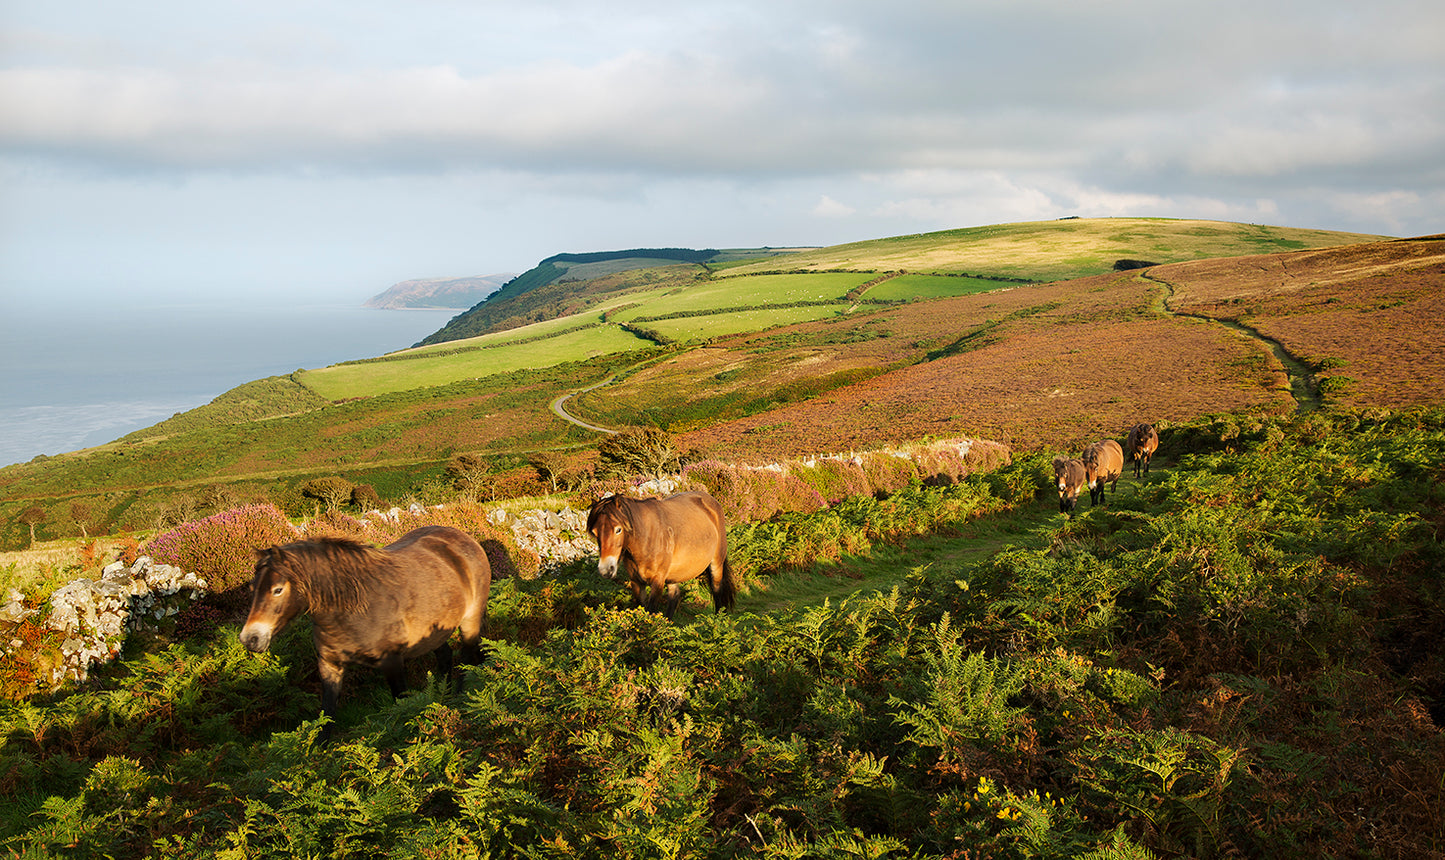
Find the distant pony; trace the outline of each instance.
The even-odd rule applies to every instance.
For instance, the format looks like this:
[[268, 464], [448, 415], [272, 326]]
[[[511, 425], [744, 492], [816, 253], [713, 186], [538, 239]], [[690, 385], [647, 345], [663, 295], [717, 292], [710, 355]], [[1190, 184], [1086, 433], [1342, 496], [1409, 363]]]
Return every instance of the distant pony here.
[[1081, 456], [1085, 470], [1090, 493], [1091, 505], [1103, 503], [1105, 499], [1104, 483], [1110, 483], [1110, 491], [1116, 491], [1118, 479], [1122, 476], [1124, 458], [1122, 449], [1117, 442], [1110, 439], [1094, 443], [1086, 447]]
[[1059, 512], [1072, 516], [1080, 490], [1087, 482], [1086, 471], [1082, 460], [1057, 455], [1053, 461], [1055, 480], [1059, 494]]
[[1150, 423], [1140, 423], [1133, 426], [1129, 432], [1127, 442], [1128, 453], [1134, 464], [1134, 473], [1136, 478], [1140, 477], [1141, 462], [1144, 475], [1148, 473], [1150, 461], [1159, 444], [1159, 438], [1156, 428]]
[[[404, 660], [434, 651], [439, 678], [450, 676], [453, 666], [448, 637], [460, 630], [463, 663], [481, 663], [480, 639], [485, 631], [491, 578], [490, 564], [484, 549], [469, 535], [452, 527], [426, 526], [409, 532], [382, 550], [347, 538], [316, 538], [257, 551], [252, 607], [238, 638], [255, 653], [267, 651], [275, 635], [301, 613], [310, 613], [321, 681], [321, 713], [333, 715], [347, 664], [358, 664], [380, 669], [395, 697], [405, 690]], [[331, 736], [328, 725], [322, 738]]]

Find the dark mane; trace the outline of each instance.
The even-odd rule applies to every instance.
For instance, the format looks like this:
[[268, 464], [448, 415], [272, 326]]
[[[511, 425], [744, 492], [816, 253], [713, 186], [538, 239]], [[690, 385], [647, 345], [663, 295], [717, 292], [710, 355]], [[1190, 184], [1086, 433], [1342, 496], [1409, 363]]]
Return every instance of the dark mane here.
[[592, 504], [586, 524], [586, 528], [590, 531], [604, 512], [608, 512], [623, 524], [624, 528], [630, 531], [632, 527], [632, 520], [631, 511], [626, 497], [621, 495], [613, 495], [602, 498]]
[[291, 575], [295, 588], [307, 601], [312, 612], [359, 612], [365, 609], [374, 591], [391, 587], [396, 580], [399, 572], [391, 554], [372, 546], [344, 537], [321, 537], [277, 547], [275, 551], [279, 557], [272, 562], [282, 563]]

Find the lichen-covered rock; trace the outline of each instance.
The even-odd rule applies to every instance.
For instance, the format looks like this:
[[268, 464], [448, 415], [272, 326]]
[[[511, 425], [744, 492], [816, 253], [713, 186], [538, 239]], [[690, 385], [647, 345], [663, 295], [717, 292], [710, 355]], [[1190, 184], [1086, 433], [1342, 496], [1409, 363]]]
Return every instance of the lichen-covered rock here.
[[496, 525], [508, 527], [519, 547], [536, 553], [540, 559], [542, 572], [566, 566], [573, 562], [596, 554], [596, 545], [586, 531], [586, 513], [567, 507], [560, 511], [527, 510], [509, 516], [499, 509], [492, 514], [502, 514], [502, 520], [489, 517]]
[[128, 568], [120, 562], [105, 566], [99, 579], [77, 579], [56, 589], [49, 598], [50, 613], [43, 623], [47, 627], [64, 635], [59, 658], [50, 669], [47, 681], [56, 686], [67, 679], [84, 680], [91, 666], [113, 658], [119, 652], [126, 633], [154, 626], [155, 621], [177, 613], [184, 605], [206, 594], [206, 581], [171, 565], [154, 564], [149, 557], [140, 557]]

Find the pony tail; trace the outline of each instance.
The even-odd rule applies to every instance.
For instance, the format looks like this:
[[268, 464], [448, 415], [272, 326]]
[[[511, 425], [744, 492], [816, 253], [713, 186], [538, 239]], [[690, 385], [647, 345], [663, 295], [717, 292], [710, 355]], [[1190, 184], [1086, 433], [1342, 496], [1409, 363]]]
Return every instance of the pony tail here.
[[733, 571], [729, 559], [725, 556], [721, 571], [712, 573], [717, 582], [713, 593], [715, 606], [715, 611], [725, 608], [730, 610], [734, 608], [736, 593]]

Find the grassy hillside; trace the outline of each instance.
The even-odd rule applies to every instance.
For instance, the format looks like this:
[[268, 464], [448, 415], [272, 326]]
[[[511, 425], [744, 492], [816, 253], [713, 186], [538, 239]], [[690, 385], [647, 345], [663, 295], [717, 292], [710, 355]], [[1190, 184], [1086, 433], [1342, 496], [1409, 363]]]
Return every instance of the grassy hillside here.
[[485, 302], [454, 318], [442, 329], [422, 341], [422, 345], [466, 338], [504, 330], [549, 317], [573, 313], [594, 303], [588, 297], [606, 293], [638, 282], [682, 281], [705, 273], [707, 265], [732, 266], [743, 260], [753, 260], [791, 253], [787, 250], [769, 249], [694, 250], [671, 248], [559, 254], [545, 259], [532, 269], [513, 279]]
[[[933, 259], [961, 261], [971, 244], [998, 249], [1001, 236], [1032, 248], [1033, 275], [1013, 267], [1010, 280], [897, 271], [930, 255], [923, 237], [903, 237], [839, 249], [800, 249], [762, 264], [627, 270], [580, 283], [559, 283], [533, 321], [484, 336], [247, 384], [202, 407], [106, 446], [0, 469], [0, 542], [24, 547], [33, 524], [40, 539], [148, 527], [240, 499], [271, 498], [294, 510], [311, 510], [302, 492], [306, 480], [336, 475], [376, 487], [385, 501], [442, 497], [451, 490], [440, 473], [456, 453], [481, 453], [497, 476], [526, 477], [525, 460], [539, 450], [583, 455], [596, 445], [595, 435], [568, 424], [548, 408], [555, 399], [617, 376], [615, 383], [569, 400], [571, 411], [602, 426], [644, 422], [684, 434], [684, 446], [728, 456], [827, 451], [930, 435], [984, 436], [1022, 448], [1069, 448], [1143, 418], [1172, 422], [1211, 412], [1292, 410], [1289, 354], [1261, 339], [1265, 332], [1305, 359], [1327, 406], [1435, 403], [1441, 351], [1427, 321], [1440, 319], [1438, 242], [1385, 242], [1337, 257], [1323, 251], [1164, 266], [1064, 282], [1049, 282], [1049, 246], [1074, 246], [1094, 234], [1094, 267], [1110, 273], [1115, 256], [1171, 258], [1293, 243], [1335, 246], [1352, 237], [1244, 225], [1115, 219], [1052, 222], [933, 234]], [[1350, 331], [1371, 327], [1391, 349], [1374, 353]], [[846, 258], [864, 271], [812, 271]], [[801, 271], [741, 273], [803, 260]], [[1149, 245], [1123, 243], [1119, 231], [1149, 238]], [[1284, 270], [1298, 274], [1296, 288], [1281, 290]]]
[[784, 265], [788, 271], [844, 269], [960, 273], [1041, 281], [1075, 278], [1107, 272], [1122, 258], [1162, 263], [1328, 247], [1381, 240], [1389, 237], [1212, 221], [1164, 219], [1109, 218], [1005, 224], [878, 239], [800, 252], [780, 261], [760, 261], [728, 270], [730, 275], [772, 270]]

